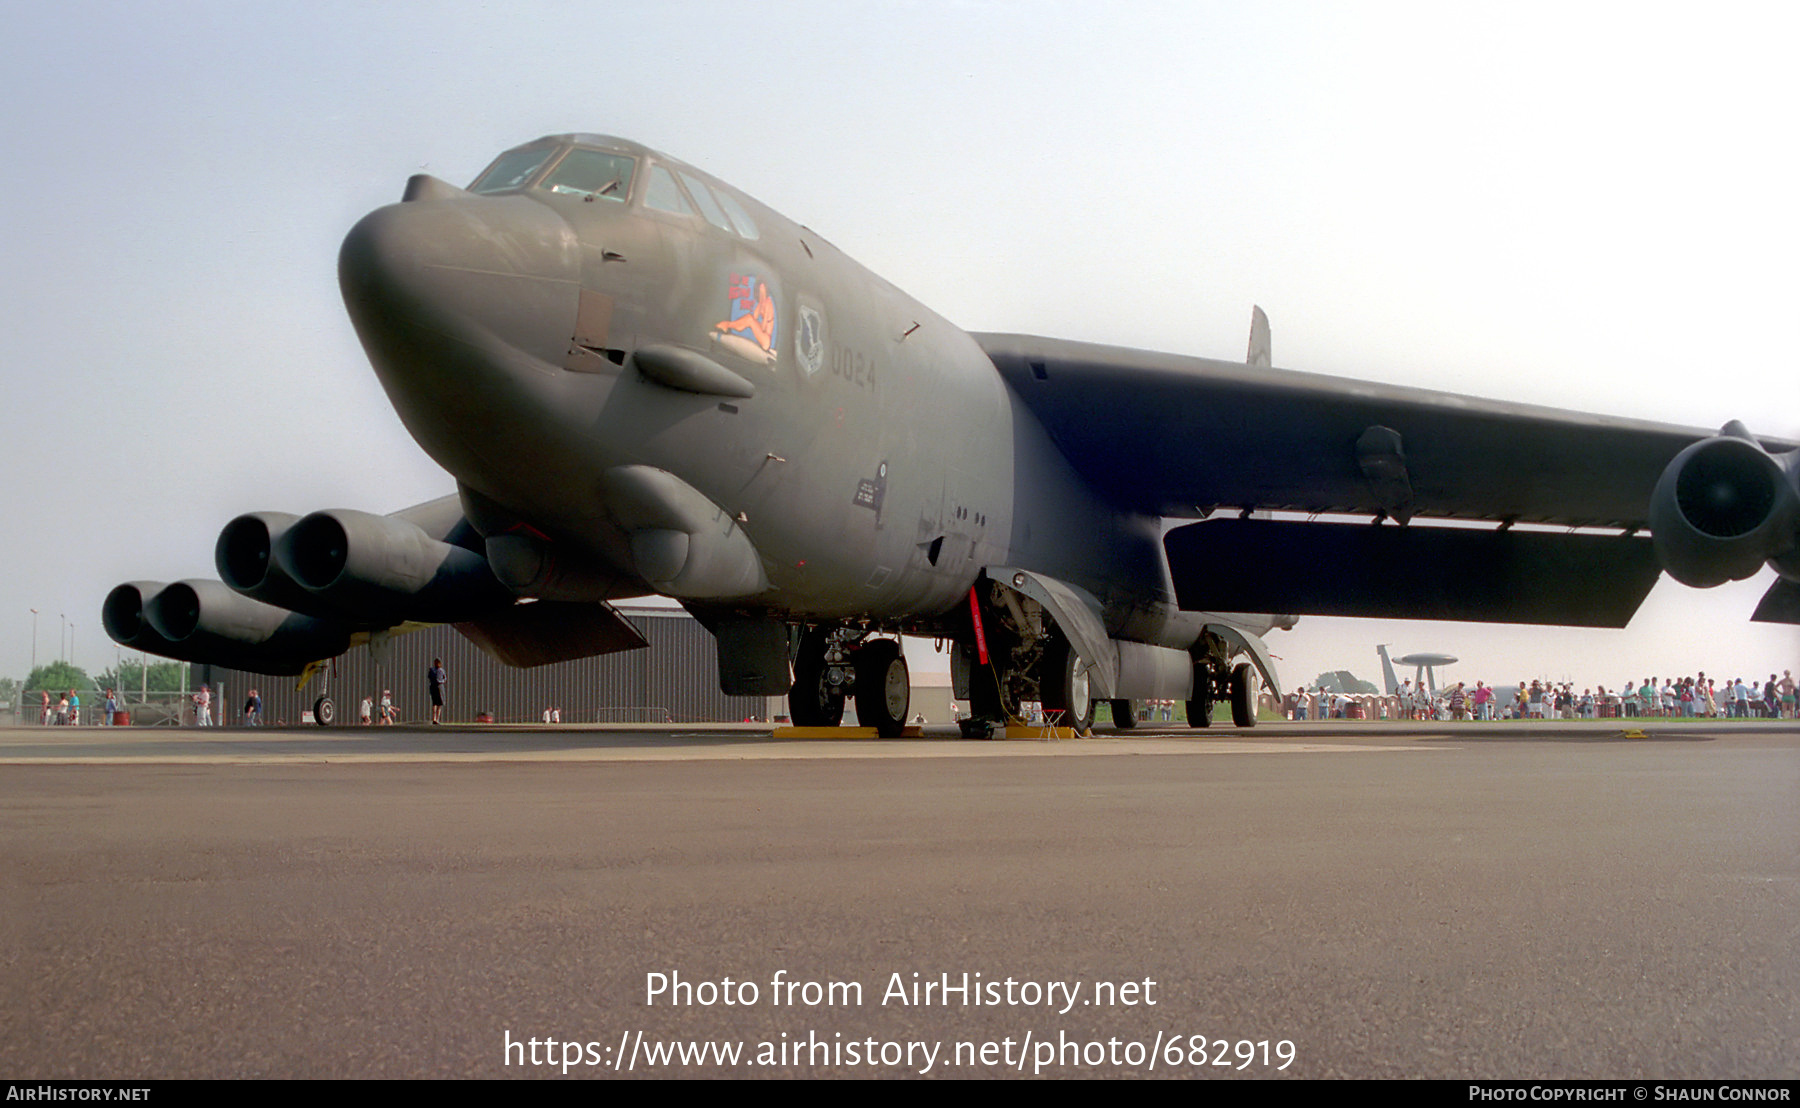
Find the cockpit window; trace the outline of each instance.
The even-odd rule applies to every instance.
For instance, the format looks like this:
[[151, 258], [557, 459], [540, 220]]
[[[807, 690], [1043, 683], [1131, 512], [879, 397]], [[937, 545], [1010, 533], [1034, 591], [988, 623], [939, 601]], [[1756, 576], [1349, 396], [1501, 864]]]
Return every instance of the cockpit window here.
[[674, 178], [667, 169], [659, 165], [652, 165], [645, 195], [644, 204], [651, 209], [688, 215], [693, 214], [693, 209], [684, 196]]
[[501, 155], [469, 188], [472, 193], [495, 193], [521, 188], [537, 171], [555, 151], [556, 147], [540, 147], [509, 151]]
[[706, 220], [722, 230], [730, 232], [732, 228], [723, 210], [718, 204], [704, 182], [684, 171], [677, 171], [682, 181], [686, 184], [688, 192], [699, 206]]
[[628, 156], [589, 149], [577, 148], [570, 151], [544, 180], [543, 187], [552, 192], [623, 201], [629, 192], [636, 160]]
[[739, 201], [729, 193], [723, 190], [717, 190], [715, 195], [720, 204], [726, 209], [739, 234], [745, 238], [753, 240], [759, 238], [759, 232], [755, 223]]

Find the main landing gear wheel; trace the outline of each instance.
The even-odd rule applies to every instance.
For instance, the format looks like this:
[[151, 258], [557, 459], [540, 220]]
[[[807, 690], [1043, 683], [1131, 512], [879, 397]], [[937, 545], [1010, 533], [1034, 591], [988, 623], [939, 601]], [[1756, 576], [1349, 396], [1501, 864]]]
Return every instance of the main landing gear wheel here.
[[871, 726], [884, 738], [900, 737], [904, 727], [910, 698], [910, 681], [908, 668], [899, 642], [891, 639], [873, 639], [856, 651], [853, 657], [856, 705], [859, 721], [865, 726]]
[[316, 725], [323, 727], [331, 726], [335, 718], [335, 707], [333, 702], [330, 698], [322, 696], [315, 700], [313, 707], [313, 718]]
[[1189, 727], [1206, 728], [1212, 726], [1213, 694], [1210, 668], [1204, 663], [1197, 663], [1194, 667], [1192, 698], [1185, 703]]
[[1113, 725], [1116, 729], [1126, 730], [1135, 728], [1138, 724], [1135, 702], [1128, 699], [1115, 699], [1109, 701], [1112, 713]]
[[825, 661], [829, 632], [826, 628], [813, 628], [805, 632], [801, 639], [794, 667], [794, 680], [789, 699], [790, 716], [794, 724], [801, 727], [835, 727], [841, 725], [844, 709], [844, 694], [841, 686], [832, 684], [830, 680], [830, 668]]
[[1233, 723], [1240, 728], [1248, 728], [1257, 724], [1256, 702], [1256, 679], [1249, 663], [1239, 663], [1232, 671], [1230, 681], [1230, 698]]
[[1095, 707], [1090, 696], [1086, 666], [1071, 644], [1059, 635], [1048, 645], [1043, 658], [1043, 680], [1040, 693], [1042, 705], [1046, 712], [1061, 712], [1058, 724], [1070, 726], [1079, 734], [1091, 729]]

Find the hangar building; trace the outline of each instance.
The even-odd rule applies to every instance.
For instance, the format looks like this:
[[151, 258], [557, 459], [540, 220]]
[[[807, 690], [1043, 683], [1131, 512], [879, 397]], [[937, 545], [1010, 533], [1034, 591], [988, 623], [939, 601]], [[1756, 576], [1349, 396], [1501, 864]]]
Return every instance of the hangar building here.
[[[785, 698], [731, 697], [719, 691], [716, 646], [712, 635], [682, 609], [620, 606], [621, 614], [649, 640], [646, 648], [527, 669], [510, 668], [485, 654], [448, 625], [434, 626], [390, 639], [383, 665], [377, 666], [367, 646], [358, 646], [334, 662], [328, 680], [338, 725], [357, 725], [361, 700], [366, 697], [378, 706], [383, 689], [390, 689], [401, 722], [424, 722], [430, 717], [426, 672], [433, 658], [441, 658], [447, 673], [445, 722], [472, 722], [486, 712], [498, 723], [541, 722], [546, 709], [558, 709], [563, 723], [625, 722], [727, 722], [770, 719], [786, 712]], [[297, 689], [298, 678], [258, 675], [216, 667], [195, 666], [195, 680], [223, 687], [222, 714], [215, 700], [215, 718], [226, 725], [240, 722], [242, 705], [250, 687], [260, 690], [265, 723], [296, 723], [307, 717], [322, 688], [318, 675], [303, 689]]]

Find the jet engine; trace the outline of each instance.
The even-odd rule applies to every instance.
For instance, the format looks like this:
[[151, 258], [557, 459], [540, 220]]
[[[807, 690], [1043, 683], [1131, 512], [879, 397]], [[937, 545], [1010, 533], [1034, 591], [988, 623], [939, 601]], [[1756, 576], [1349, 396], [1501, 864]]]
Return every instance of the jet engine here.
[[1708, 587], [1751, 576], [1768, 562], [1789, 580], [1800, 580], [1800, 451], [1772, 455], [1736, 420], [1722, 428], [1720, 434], [1687, 447], [1670, 462], [1655, 488], [1648, 511], [1657, 556], [1670, 575], [1689, 586]]
[[171, 658], [272, 674], [300, 673], [309, 662], [343, 653], [348, 647], [353, 628], [343, 621], [314, 618], [242, 596], [218, 581], [191, 580], [160, 586], [146, 582], [132, 582], [113, 589], [103, 606], [103, 619], [109, 635], [122, 644]]
[[484, 554], [437, 539], [416, 524], [402, 518], [341, 509], [315, 512], [290, 525], [274, 543], [274, 558], [282, 572], [319, 601], [360, 621], [460, 622], [477, 619], [513, 604], [514, 597], [495, 577]]
[[148, 653], [169, 656], [174, 645], [159, 634], [145, 617], [145, 604], [167, 586], [162, 582], [138, 581], [119, 585], [110, 591], [103, 604], [102, 623], [109, 636], [122, 645]]
[[227, 524], [220, 534], [215, 547], [215, 565], [223, 582], [235, 591], [256, 600], [316, 616], [333, 615], [328, 604], [304, 588], [287, 574], [275, 556], [276, 545], [300, 517], [289, 513], [264, 511], [240, 515]]

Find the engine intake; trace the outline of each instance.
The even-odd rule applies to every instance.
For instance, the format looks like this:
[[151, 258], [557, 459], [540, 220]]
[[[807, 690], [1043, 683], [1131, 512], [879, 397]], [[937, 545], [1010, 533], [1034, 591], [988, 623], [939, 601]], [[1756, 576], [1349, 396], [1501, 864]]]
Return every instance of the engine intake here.
[[217, 581], [191, 580], [165, 585], [134, 581], [111, 590], [103, 606], [103, 621], [110, 636], [123, 645], [172, 658], [269, 674], [298, 674], [308, 663], [341, 654], [348, 648], [353, 628], [341, 621], [315, 618], [245, 597]]
[[1778, 456], [1769, 453], [1735, 420], [1718, 435], [1687, 447], [1672, 460], [1657, 484], [1648, 511], [1657, 556], [1670, 575], [1689, 586], [1708, 587], [1753, 576], [1766, 562], [1790, 563], [1800, 540], [1800, 485], [1796, 450]]
[[162, 582], [138, 581], [119, 585], [109, 592], [103, 604], [102, 623], [108, 635], [122, 645], [146, 652], [166, 655], [171, 645], [150, 623], [145, 615], [145, 605], [166, 587]]
[[302, 587], [283, 569], [275, 555], [277, 544], [300, 517], [289, 513], [264, 511], [244, 514], [233, 519], [221, 532], [215, 546], [215, 565], [223, 582], [238, 593], [266, 603], [320, 617], [338, 616], [325, 601]]

